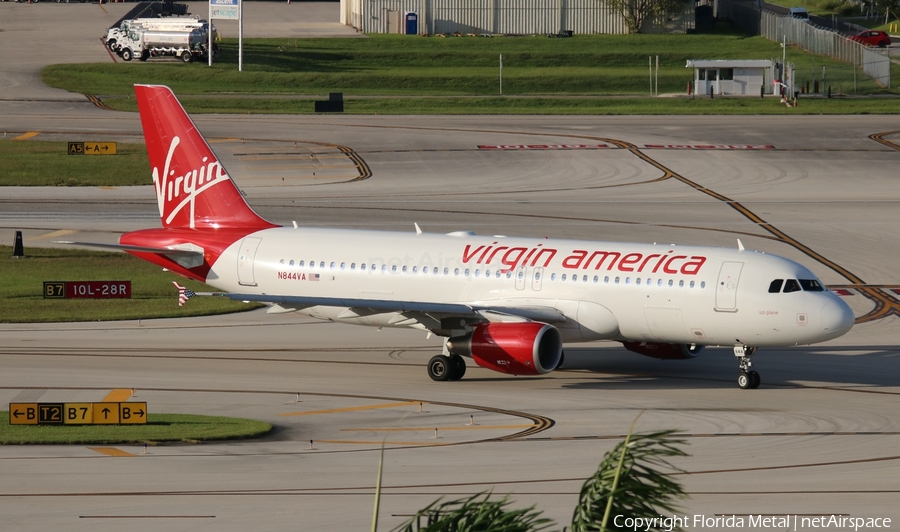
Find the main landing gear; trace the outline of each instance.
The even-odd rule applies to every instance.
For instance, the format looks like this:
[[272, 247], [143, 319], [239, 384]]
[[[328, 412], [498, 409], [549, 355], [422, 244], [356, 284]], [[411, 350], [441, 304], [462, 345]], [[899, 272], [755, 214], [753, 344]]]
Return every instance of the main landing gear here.
[[752, 365], [750, 358], [756, 351], [757, 348], [740, 345], [734, 346], [734, 354], [738, 359], [741, 372], [737, 380], [738, 384], [741, 389], [755, 389], [759, 387], [761, 380], [758, 372], [750, 370]]
[[454, 381], [462, 379], [466, 371], [466, 365], [463, 357], [456, 355], [438, 355], [431, 358], [427, 367], [429, 377], [433, 380], [438, 381]]

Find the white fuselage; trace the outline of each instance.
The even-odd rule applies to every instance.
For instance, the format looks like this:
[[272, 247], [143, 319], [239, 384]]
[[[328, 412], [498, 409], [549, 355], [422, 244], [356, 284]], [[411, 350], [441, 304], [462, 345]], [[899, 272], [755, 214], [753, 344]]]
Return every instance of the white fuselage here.
[[[852, 323], [852, 314], [844, 302], [828, 290], [769, 293], [774, 280], [804, 280], [820, 287], [815, 275], [797, 262], [755, 251], [706, 247], [477, 236], [470, 233], [426, 234], [284, 227], [257, 231], [229, 246], [214, 264], [206, 282], [228, 292], [478, 305], [494, 308], [553, 308], [566, 318], [556, 325], [567, 343], [603, 339], [709, 345], [780, 346], [820, 342], [842, 335]], [[431, 328], [420, 319], [407, 319], [398, 312], [369, 312], [361, 308], [318, 306], [292, 309], [319, 318], [363, 325]]]

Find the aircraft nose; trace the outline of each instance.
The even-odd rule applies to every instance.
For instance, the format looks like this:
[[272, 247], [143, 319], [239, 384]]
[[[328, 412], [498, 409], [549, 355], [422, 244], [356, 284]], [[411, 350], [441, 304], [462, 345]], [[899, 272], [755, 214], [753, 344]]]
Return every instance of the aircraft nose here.
[[849, 306], [843, 300], [837, 299], [825, 304], [822, 309], [822, 322], [824, 330], [835, 338], [848, 332], [854, 324], [855, 317]]

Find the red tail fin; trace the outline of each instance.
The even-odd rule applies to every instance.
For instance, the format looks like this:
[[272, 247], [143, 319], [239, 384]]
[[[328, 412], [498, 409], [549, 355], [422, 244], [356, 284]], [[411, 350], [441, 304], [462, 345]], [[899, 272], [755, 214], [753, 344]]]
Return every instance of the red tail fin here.
[[257, 215], [248, 205], [207, 143], [170, 89], [164, 86], [136, 85], [135, 90], [156, 191], [162, 225], [166, 228], [218, 228], [261, 229], [275, 227]]

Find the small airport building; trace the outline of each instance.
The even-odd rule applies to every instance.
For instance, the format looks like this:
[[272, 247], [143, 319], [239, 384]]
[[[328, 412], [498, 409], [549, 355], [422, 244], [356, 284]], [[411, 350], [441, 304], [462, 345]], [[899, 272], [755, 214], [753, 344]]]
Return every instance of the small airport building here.
[[[628, 30], [621, 15], [601, 0], [340, 0], [340, 22], [365, 33], [379, 33], [431, 35], [555, 35], [588, 34], [624, 34]], [[685, 33], [695, 28], [695, 14], [693, 2], [687, 2], [683, 14], [647, 22], [644, 33]]]
[[688, 60], [686, 67], [693, 68], [693, 93], [699, 95], [751, 95], [760, 96], [763, 91], [773, 93], [776, 89], [773, 85], [773, 62], [769, 60]]

